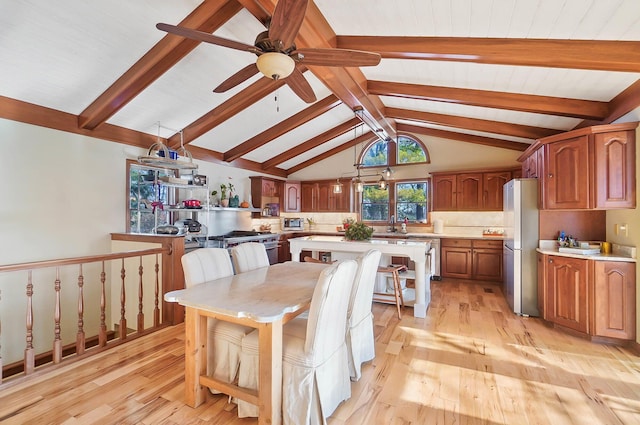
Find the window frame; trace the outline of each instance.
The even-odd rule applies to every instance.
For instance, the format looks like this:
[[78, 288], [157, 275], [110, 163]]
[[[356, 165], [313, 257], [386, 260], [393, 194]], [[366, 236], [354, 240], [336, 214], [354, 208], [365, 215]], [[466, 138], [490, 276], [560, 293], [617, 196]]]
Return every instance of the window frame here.
[[392, 140], [387, 142], [387, 159], [385, 164], [365, 165], [364, 162], [365, 158], [370, 149], [376, 144], [382, 141], [376, 138], [375, 138], [366, 144], [359, 157], [358, 163], [362, 169], [371, 169], [389, 166], [390, 167], [397, 167], [412, 166], [426, 164], [430, 164], [430, 155], [428, 149], [419, 139], [408, 134], [403, 133], [398, 135], [398, 139], [408, 139], [418, 145], [424, 153], [425, 157], [425, 161], [403, 163], [399, 162], [398, 163], [400, 143]]
[[[431, 194], [432, 187], [431, 184], [432, 179], [429, 177], [423, 178], [425, 179], [413, 178], [395, 180], [389, 183], [386, 190], [389, 192], [387, 212], [387, 220], [365, 220], [363, 212], [363, 204], [362, 194], [360, 194], [359, 212], [363, 222], [371, 226], [381, 225], [389, 223], [391, 212], [396, 216], [396, 221], [400, 222], [398, 215], [397, 188], [398, 184], [415, 183], [424, 183], [426, 186], [426, 199], [425, 222], [412, 221], [408, 222], [413, 226], [431, 226], [430, 213], [432, 209]], [[377, 182], [365, 182], [364, 185], [369, 186], [377, 185]]]

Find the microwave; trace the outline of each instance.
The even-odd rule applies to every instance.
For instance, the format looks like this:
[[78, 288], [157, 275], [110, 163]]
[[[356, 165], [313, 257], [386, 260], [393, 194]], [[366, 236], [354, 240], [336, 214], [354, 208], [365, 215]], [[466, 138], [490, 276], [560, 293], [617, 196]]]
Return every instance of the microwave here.
[[304, 228], [304, 219], [302, 218], [284, 218], [283, 221], [283, 230], [303, 230]]

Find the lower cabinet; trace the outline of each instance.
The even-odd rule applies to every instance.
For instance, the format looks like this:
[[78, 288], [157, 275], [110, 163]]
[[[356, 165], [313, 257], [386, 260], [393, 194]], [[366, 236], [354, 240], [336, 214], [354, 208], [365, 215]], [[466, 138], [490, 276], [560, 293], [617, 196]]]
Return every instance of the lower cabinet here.
[[441, 239], [441, 276], [474, 280], [502, 282], [502, 263], [503, 259], [502, 250], [502, 240], [455, 239]]
[[539, 254], [538, 259], [538, 271], [539, 279], [538, 286], [539, 304], [543, 305], [542, 317], [552, 323], [592, 336], [634, 341], [636, 335], [635, 288], [635, 263], [612, 261], [600, 261], [560, 256]]

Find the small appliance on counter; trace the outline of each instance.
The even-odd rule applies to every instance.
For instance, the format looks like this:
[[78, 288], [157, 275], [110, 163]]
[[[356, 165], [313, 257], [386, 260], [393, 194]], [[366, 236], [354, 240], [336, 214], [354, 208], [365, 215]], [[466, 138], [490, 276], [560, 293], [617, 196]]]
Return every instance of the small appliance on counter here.
[[284, 218], [283, 221], [282, 229], [285, 230], [304, 230], [304, 219], [302, 218]]

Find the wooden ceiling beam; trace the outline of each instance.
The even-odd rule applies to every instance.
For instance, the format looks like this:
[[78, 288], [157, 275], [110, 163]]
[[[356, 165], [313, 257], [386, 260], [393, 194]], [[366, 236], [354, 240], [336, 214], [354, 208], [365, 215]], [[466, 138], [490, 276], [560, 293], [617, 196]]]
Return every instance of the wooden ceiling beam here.
[[312, 158], [286, 170], [287, 174], [290, 175], [291, 174], [332, 156], [352, 147], [369, 141], [376, 136], [370, 131], [363, 134], [352, 140]]
[[224, 157], [224, 161], [233, 161], [284, 134], [306, 123], [343, 103], [334, 95], [330, 95], [325, 98], [315, 103], [281, 122], [246, 141], [225, 152]]
[[361, 123], [361, 121], [357, 118], [353, 118], [348, 121], [343, 123], [312, 138], [266, 161], [262, 164], [265, 169], [273, 167], [319, 146], [349, 131]]
[[522, 66], [530, 66], [627, 72], [640, 72], [640, 41], [566, 40], [489, 38], [443, 37], [359, 36], [337, 36], [337, 47], [378, 52], [385, 58], [453, 61]]
[[378, 81], [368, 81], [368, 89], [371, 94], [433, 101], [520, 111], [577, 118], [603, 120], [608, 114], [608, 104], [603, 102], [535, 95], [502, 92], [434, 86]]
[[639, 107], [640, 107], [640, 80], [637, 80], [626, 89], [620, 93], [609, 102], [609, 114], [605, 119], [600, 121], [596, 120], [585, 120], [578, 124], [575, 128], [582, 128], [595, 125], [609, 124]]
[[[285, 85], [284, 80], [275, 81], [267, 78], [261, 78], [256, 81], [213, 109], [202, 116], [192, 123], [186, 126], [183, 130], [184, 143], [187, 144], [196, 139], [250, 106], [281, 87]], [[169, 138], [170, 147], [180, 147], [180, 134], [175, 134]]]
[[[139, 60], [120, 77], [79, 115], [78, 126], [87, 129], [95, 129], [106, 121], [196, 47], [201, 43], [199, 42], [172, 35], [166, 35]], [[219, 28], [232, 17], [241, 10], [242, 6], [235, 0], [208, 0], [203, 2], [178, 25], [210, 33]]]
[[266, 173], [275, 176], [285, 178], [287, 177], [287, 173], [284, 169], [273, 167], [265, 169], [261, 163], [241, 158], [235, 160], [230, 162], [223, 160], [223, 153], [218, 152], [195, 146], [190, 146], [187, 150], [192, 154], [193, 158], [211, 163], [226, 166], [252, 171], [259, 173]]
[[397, 123], [397, 127], [398, 131], [403, 131], [436, 137], [446, 139], [459, 141], [476, 144], [514, 150], [524, 152], [531, 144], [510, 141], [480, 136], [442, 130], [434, 129], [413, 125], [401, 123]]
[[550, 129], [524, 125], [502, 122], [478, 119], [434, 113], [387, 107], [385, 110], [385, 115], [391, 118], [408, 120], [472, 130], [525, 138], [533, 140], [559, 133], [561, 130]]

